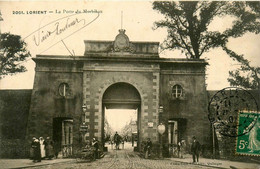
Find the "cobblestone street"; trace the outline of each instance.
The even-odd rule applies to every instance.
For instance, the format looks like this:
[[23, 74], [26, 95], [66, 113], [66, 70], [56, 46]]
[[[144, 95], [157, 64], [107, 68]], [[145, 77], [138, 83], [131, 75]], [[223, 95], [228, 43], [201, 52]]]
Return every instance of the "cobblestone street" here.
[[122, 169], [120, 168], [127, 169], [136, 169], [143, 168], [147, 169], [162, 168], [186, 168], [190, 169], [194, 168], [210, 168], [212, 167], [201, 166], [193, 164], [188, 163], [176, 162], [172, 160], [168, 159], [158, 160], [152, 160], [140, 158], [130, 147], [126, 145], [124, 150], [111, 150], [107, 153], [105, 157], [101, 159], [99, 159], [93, 162], [80, 163], [75, 160], [68, 163], [64, 163], [54, 164], [46, 166], [33, 167], [33, 168], [42, 169], [47, 169], [45, 168], [54, 169], [75, 169], [88, 168], [95, 169], [100, 168], [105, 169]]
[[159, 169], [177, 168], [175, 169], [184, 168], [190, 169], [207, 168], [222, 168], [228, 169], [232, 168], [243, 169], [260, 169], [259, 163], [232, 161], [228, 160], [200, 158], [200, 162], [197, 164], [192, 163], [192, 158], [190, 154], [186, 154], [185, 158], [165, 158], [160, 160], [156, 159], [153, 160], [140, 158], [137, 153], [133, 152], [133, 146], [129, 143], [125, 143], [124, 149], [118, 150], [113, 150], [111, 145], [107, 145], [109, 151], [108, 151], [104, 157], [95, 161], [91, 162], [79, 162], [75, 159], [67, 158], [62, 158], [61, 156], [57, 159], [47, 160], [43, 160], [38, 163], [33, 163], [33, 161], [28, 159], [0, 159], [0, 168], [3, 169], [29, 168], [40, 169], [82, 169], [80, 168], [99, 169], [142, 169], [146, 168], [151, 169]]

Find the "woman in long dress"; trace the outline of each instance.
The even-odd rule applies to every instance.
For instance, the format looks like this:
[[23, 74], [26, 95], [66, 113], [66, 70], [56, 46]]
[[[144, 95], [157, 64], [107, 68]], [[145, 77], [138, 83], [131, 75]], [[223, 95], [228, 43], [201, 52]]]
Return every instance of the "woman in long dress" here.
[[32, 159], [34, 159], [34, 149], [35, 145], [34, 147], [35, 142], [34, 144], [36, 138], [34, 136], [32, 139], [30, 150], [30, 159], [34, 160]]
[[40, 144], [38, 139], [35, 139], [33, 143], [34, 153], [33, 152], [34, 155], [33, 162], [41, 162], [41, 155]]
[[249, 134], [249, 144], [247, 148], [250, 149], [250, 152], [260, 151], [260, 139], [259, 141], [258, 136], [260, 129], [260, 120], [258, 120], [254, 127], [252, 129]]
[[42, 159], [45, 158], [45, 148], [44, 141], [43, 137], [40, 137], [39, 140], [40, 144], [41, 156]]
[[54, 157], [53, 142], [50, 138], [51, 137], [47, 137], [45, 141], [44, 142], [46, 153], [46, 158], [51, 159]]

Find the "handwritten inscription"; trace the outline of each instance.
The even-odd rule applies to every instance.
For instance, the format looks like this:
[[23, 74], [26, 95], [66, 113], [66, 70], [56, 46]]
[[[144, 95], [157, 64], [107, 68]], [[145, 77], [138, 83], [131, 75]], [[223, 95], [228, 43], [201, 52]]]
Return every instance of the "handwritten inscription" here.
[[74, 50], [70, 51], [68, 47], [65, 43], [64, 40], [70, 37], [74, 34], [85, 28], [91, 24], [99, 18], [100, 14], [98, 13], [87, 15], [83, 14], [85, 13], [79, 14], [74, 13], [74, 14], [58, 18], [58, 19], [49, 22], [45, 24], [43, 24], [43, 26], [39, 25], [39, 28], [34, 31], [24, 38], [25, 39], [30, 42], [31, 40], [32, 44], [34, 44], [37, 49], [41, 51], [40, 54], [43, 53], [59, 43], [62, 42], [71, 55], [75, 55]]
[[83, 27], [85, 24], [85, 19], [78, 20], [80, 19], [76, 18], [72, 20], [69, 18], [67, 18], [66, 23], [66, 24], [62, 26], [60, 23], [61, 22], [56, 22], [53, 26], [54, 28], [52, 30], [44, 31], [41, 29], [39, 29], [37, 34], [35, 35], [33, 35], [33, 40], [36, 46], [38, 46], [43, 42], [52, 36], [59, 35], [61, 34], [70, 28], [81, 23]]

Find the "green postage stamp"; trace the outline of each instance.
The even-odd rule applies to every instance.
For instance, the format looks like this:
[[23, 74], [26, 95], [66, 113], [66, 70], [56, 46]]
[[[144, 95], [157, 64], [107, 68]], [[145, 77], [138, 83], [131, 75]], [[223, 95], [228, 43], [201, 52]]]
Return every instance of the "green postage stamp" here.
[[[242, 135], [237, 137], [236, 148], [236, 153], [238, 154], [245, 155], [260, 156], [260, 119], [257, 113], [259, 112], [242, 112], [244, 113], [239, 113], [239, 117], [238, 133], [239, 131], [247, 134]], [[255, 119], [256, 121], [256, 122], [250, 124], [250, 122], [254, 121]], [[246, 123], [247, 123], [249, 124], [245, 124]], [[249, 127], [244, 127], [247, 126]]]

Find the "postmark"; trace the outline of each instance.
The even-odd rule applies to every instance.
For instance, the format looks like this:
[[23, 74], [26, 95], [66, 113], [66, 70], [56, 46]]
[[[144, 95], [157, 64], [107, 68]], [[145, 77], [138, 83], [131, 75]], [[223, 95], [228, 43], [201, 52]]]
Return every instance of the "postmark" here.
[[[248, 132], [245, 134], [241, 136], [238, 136], [236, 142], [236, 154], [245, 155], [253, 155], [260, 156], [260, 118], [258, 118], [255, 125], [253, 127], [250, 132]], [[239, 124], [243, 124], [246, 119], [248, 116], [252, 118], [255, 118], [253, 117], [257, 116], [257, 112], [245, 112], [240, 114], [239, 115]], [[242, 126], [242, 125], [238, 127], [238, 131], [241, 130], [245, 130]], [[250, 126], [250, 124], [246, 124], [249, 126]]]
[[[241, 88], [233, 87], [229, 87], [223, 89], [219, 91], [210, 99], [208, 107], [208, 113], [209, 111], [208, 117], [214, 128], [222, 135], [230, 137], [235, 137], [242, 136], [250, 132], [255, 125], [259, 116], [258, 111], [258, 107], [257, 103], [255, 99], [251, 93]], [[239, 118], [240, 116], [244, 116], [242, 121], [240, 123]]]

